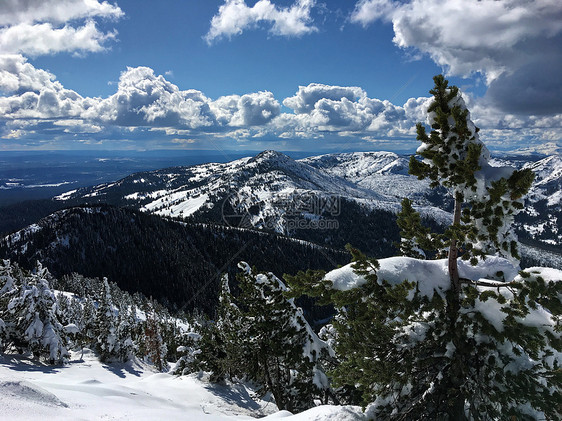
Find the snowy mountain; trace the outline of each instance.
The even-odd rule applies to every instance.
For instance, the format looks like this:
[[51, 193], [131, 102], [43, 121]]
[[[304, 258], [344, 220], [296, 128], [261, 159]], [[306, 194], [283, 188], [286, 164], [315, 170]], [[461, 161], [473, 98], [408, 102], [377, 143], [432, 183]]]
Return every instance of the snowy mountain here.
[[409, 157], [403, 156], [390, 152], [355, 152], [347, 153], [329, 154], [306, 158], [301, 161], [322, 171], [345, 179], [360, 187], [376, 193], [381, 196], [391, 199], [398, 203], [406, 196], [421, 207], [421, 211], [431, 213], [431, 209], [437, 206], [447, 210], [452, 204], [443, 200], [444, 194], [437, 194], [430, 188], [428, 180], [420, 180], [408, 174], [409, 166]]
[[232, 217], [236, 224], [261, 229], [267, 229], [286, 234], [294, 234], [294, 229], [291, 225], [292, 216], [315, 218], [323, 218], [328, 210], [334, 217], [343, 214], [343, 209], [333, 209], [333, 205], [345, 207], [348, 201], [369, 209], [381, 209], [395, 213], [399, 208], [399, 202], [403, 196], [422, 199], [421, 212], [443, 220], [448, 219], [448, 214], [432, 206], [429, 199], [423, 200], [424, 195], [431, 195], [426, 183], [406, 175], [407, 161], [395, 154], [385, 153], [365, 153], [328, 155], [296, 161], [284, 154], [273, 151], [265, 151], [252, 158], [245, 158], [223, 164], [206, 164], [189, 167], [178, 167], [132, 175], [117, 182], [71, 191], [56, 197], [56, 200], [69, 203], [108, 203], [119, 206], [133, 207], [162, 216], [207, 218], [216, 222], [232, 222], [222, 216]]
[[530, 168], [535, 174], [535, 180], [529, 193], [525, 210], [521, 213], [518, 224], [524, 236], [531, 240], [560, 248], [562, 242], [562, 155], [553, 155], [538, 161], [525, 164], [523, 168]]
[[[395, 213], [400, 207], [400, 200], [405, 196], [414, 200], [427, 222], [449, 223], [450, 197], [444, 190], [429, 189], [427, 182], [407, 175], [407, 157], [387, 152], [364, 152], [331, 154], [295, 160], [279, 152], [266, 151], [256, 156], [225, 163], [211, 163], [187, 167], [175, 167], [133, 174], [118, 181], [68, 192], [47, 203], [42, 202], [37, 205], [37, 212], [52, 213], [52, 208], [103, 203], [140, 210], [144, 213], [183, 219], [187, 221], [225, 225], [237, 228], [248, 228], [280, 233], [325, 246], [340, 249], [348, 242], [371, 255], [384, 258], [395, 253], [392, 243], [398, 240], [398, 230], [395, 223]], [[491, 162], [496, 166], [511, 165], [531, 168], [536, 175], [525, 210], [517, 217], [517, 229], [521, 240], [533, 249], [531, 255], [540, 256], [540, 249], [561, 255], [562, 235], [558, 227], [561, 216], [562, 161], [560, 156], [551, 156], [537, 161], [522, 157], [502, 157]], [[9, 221], [25, 215], [26, 222], [16, 229], [37, 221], [31, 218], [33, 206], [26, 204], [20, 208], [10, 209], [10, 215], [0, 215], [2, 220]]]
[[[404, 196], [412, 199], [422, 214], [440, 223], [450, 221], [451, 199], [443, 189], [430, 189], [427, 180], [420, 180], [408, 174], [408, 158], [389, 152], [361, 152], [330, 154], [295, 160], [279, 152], [265, 151], [254, 157], [245, 158], [222, 164], [212, 163], [187, 167], [179, 167], [134, 174], [116, 182], [70, 191], [55, 198], [60, 204], [103, 203], [131, 207], [162, 216], [190, 218], [237, 226], [267, 230], [302, 238], [302, 231], [294, 225], [295, 220], [341, 220], [342, 216], [354, 213], [347, 208], [377, 209], [396, 213]], [[494, 159], [491, 164], [531, 168], [537, 176], [530, 192], [527, 209], [518, 219], [518, 229], [526, 239], [548, 245], [561, 246], [562, 238], [557, 227], [560, 216], [562, 176], [562, 159], [558, 154], [537, 161], [519, 156]]]

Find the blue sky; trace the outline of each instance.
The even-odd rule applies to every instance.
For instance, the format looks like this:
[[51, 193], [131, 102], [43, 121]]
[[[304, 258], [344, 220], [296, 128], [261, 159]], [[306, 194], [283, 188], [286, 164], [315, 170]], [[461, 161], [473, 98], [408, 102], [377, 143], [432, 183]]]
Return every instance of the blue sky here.
[[443, 72], [462, 89], [483, 139], [492, 150], [511, 150], [523, 147], [541, 150], [560, 146], [562, 121], [562, 5], [559, 1], [491, 0], [419, 0], [403, 1], [381, 0], [257, 0], [126, 0], [6, 0], [0, 4], [0, 150], [65, 149], [267, 149], [320, 151], [357, 150], [413, 150], [416, 145], [413, 126], [423, 118], [432, 76]]

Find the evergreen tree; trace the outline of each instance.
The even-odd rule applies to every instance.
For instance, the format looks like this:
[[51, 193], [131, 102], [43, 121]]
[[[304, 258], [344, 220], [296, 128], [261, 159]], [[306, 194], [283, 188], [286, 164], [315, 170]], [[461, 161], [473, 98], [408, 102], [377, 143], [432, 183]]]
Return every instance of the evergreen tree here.
[[119, 344], [118, 357], [121, 361], [125, 362], [131, 359], [135, 354], [136, 348], [134, 338], [135, 334], [136, 316], [136, 310], [134, 306], [129, 304], [128, 300], [120, 300], [119, 311], [117, 325], [117, 339]]
[[326, 344], [322, 342], [312, 330], [302, 315], [302, 310], [296, 307], [292, 299], [287, 299], [285, 295], [287, 289], [283, 283], [271, 273], [265, 274], [258, 274], [245, 263], [240, 263], [243, 272], [239, 277], [239, 284], [242, 292], [239, 298], [245, 329], [243, 336], [242, 356], [244, 364], [244, 371], [248, 379], [263, 385], [264, 390], [272, 393], [279, 408], [297, 412], [312, 407], [314, 398], [323, 395], [323, 390], [329, 388], [326, 376], [319, 368], [319, 360], [328, 352]]
[[321, 361], [329, 356], [330, 349], [313, 331], [305, 320], [301, 309], [295, 306], [293, 299], [286, 296], [288, 291], [285, 285], [271, 273], [261, 274], [243, 262], [238, 265], [244, 271], [237, 276], [240, 294], [236, 297], [231, 294], [227, 276], [222, 277], [220, 298], [215, 321], [201, 321], [201, 336], [197, 343], [198, 348], [195, 352], [191, 347], [182, 348], [186, 355], [174, 371], [179, 374], [199, 369], [210, 372], [210, 380], [216, 381], [245, 379], [259, 385], [261, 393], [272, 393], [278, 408], [296, 412], [312, 407], [316, 398], [324, 398], [329, 387], [328, 380], [323, 371]]
[[401, 202], [402, 208], [397, 217], [397, 224], [400, 229], [401, 242], [398, 246], [402, 255], [417, 258], [426, 259], [426, 251], [435, 251], [439, 249], [443, 246], [440, 237], [436, 234], [432, 234], [429, 228], [423, 226], [420, 215], [415, 211], [412, 205], [412, 201], [405, 197]]
[[440, 185], [450, 189], [455, 200], [453, 219], [453, 223], [446, 233], [449, 245], [449, 271], [454, 291], [458, 293], [460, 289], [457, 261], [459, 245], [464, 245], [466, 252], [462, 257], [475, 263], [474, 257], [498, 253], [508, 258], [519, 259], [516, 236], [511, 228], [515, 214], [523, 207], [522, 199], [531, 186], [534, 176], [530, 169], [518, 170], [507, 167], [492, 167], [489, 163], [490, 153], [478, 137], [479, 130], [470, 119], [469, 112], [456, 86], [449, 87], [448, 82], [442, 75], [434, 76], [435, 87], [429, 91], [434, 97], [428, 108], [428, 120], [432, 129], [429, 136], [422, 122], [417, 124], [417, 139], [423, 143], [416, 152], [423, 160], [417, 160], [413, 155], [410, 160], [410, 173], [421, 179], [429, 178], [433, 187]]
[[145, 312], [146, 316], [146, 320], [144, 332], [144, 338], [146, 353], [145, 357], [155, 366], [157, 370], [162, 372], [168, 370], [168, 366], [166, 358], [167, 354], [167, 348], [162, 339], [160, 325], [153, 303], [149, 302]]
[[104, 278], [102, 284], [102, 289], [96, 312], [94, 324], [94, 348], [102, 362], [107, 362], [114, 358], [119, 358], [119, 344], [117, 334], [116, 318], [115, 309], [112, 298], [108, 281]]
[[216, 310], [216, 316], [214, 321], [207, 320], [202, 326], [198, 357], [195, 362], [200, 368], [210, 373], [210, 380], [214, 382], [221, 382], [227, 379], [232, 380], [245, 375], [244, 366], [245, 362], [243, 353], [244, 341], [243, 336], [247, 329], [248, 321], [234, 302], [234, 298], [231, 294], [228, 282], [228, 275], [223, 275], [221, 282], [221, 291], [219, 297], [219, 304]]
[[8, 306], [11, 296], [17, 292], [16, 280], [14, 276], [14, 268], [9, 260], [1, 260], [0, 263], [0, 352], [3, 352], [9, 343], [9, 330], [4, 319], [8, 320], [9, 317], [8, 312]]
[[[452, 189], [455, 199], [453, 223], [443, 238], [449, 245], [448, 271], [450, 286], [439, 285], [437, 273], [426, 270], [438, 263], [406, 258], [392, 258], [385, 270], [393, 270], [392, 282], [379, 276], [380, 263], [351, 248], [353, 259], [351, 278], [355, 287], [336, 291], [333, 283], [322, 275], [301, 274], [292, 280], [290, 287], [334, 304], [339, 311], [332, 323], [336, 333], [332, 336], [339, 364], [332, 372], [336, 385], [357, 387], [372, 418], [401, 420], [422, 419], [461, 420], [474, 419], [559, 419], [562, 415], [561, 373], [562, 355], [562, 272], [550, 269], [535, 269], [504, 282], [504, 273], [491, 264], [507, 262], [496, 257], [480, 262], [476, 258], [494, 250], [507, 257], [515, 255], [517, 250], [509, 225], [532, 178], [526, 173], [504, 168], [494, 169], [487, 164], [487, 152], [478, 137], [456, 88], [450, 88], [442, 76], [435, 77], [434, 100], [429, 108], [432, 133], [428, 136], [422, 126], [418, 124], [418, 136], [425, 143], [418, 150], [424, 161], [411, 160], [411, 172]], [[422, 228], [406, 201], [402, 217], [410, 220], [402, 227], [412, 239], [427, 239], [427, 230]], [[463, 246], [476, 268], [462, 264], [467, 273], [487, 272], [472, 279], [460, 277], [457, 259], [459, 245]], [[419, 268], [419, 273], [400, 273], [410, 263]]]
[[96, 308], [92, 299], [87, 295], [82, 301], [82, 310], [79, 320], [78, 318], [79, 333], [76, 339], [76, 345], [80, 347], [82, 350], [87, 347], [95, 346], [96, 338], [97, 337], [96, 332]]
[[49, 273], [38, 261], [37, 266], [31, 274], [20, 281], [21, 285], [17, 295], [13, 294], [8, 305], [7, 311], [11, 322], [10, 340], [19, 347], [31, 352], [37, 357], [44, 357], [50, 364], [61, 363], [68, 355], [68, 339], [60, 321], [54, 293], [50, 290], [48, 281]]
[[61, 322], [64, 327], [64, 331], [69, 339], [69, 343], [73, 346], [76, 346], [80, 335], [80, 328], [79, 326], [82, 315], [82, 308], [76, 297], [70, 297], [61, 292], [56, 295], [58, 314]]

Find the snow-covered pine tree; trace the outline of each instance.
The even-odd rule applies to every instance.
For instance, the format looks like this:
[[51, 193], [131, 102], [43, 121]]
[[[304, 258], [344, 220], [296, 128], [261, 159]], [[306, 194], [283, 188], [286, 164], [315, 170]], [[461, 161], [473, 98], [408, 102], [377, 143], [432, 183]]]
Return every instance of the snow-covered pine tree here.
[[9, 260], [0, 260], [0, 352], [3, 352], [10, 342], [9, 336], [9, 329], [4, 320], [9, 320], [8, 307], [11, 297], [17, 293], [18, 286], [16, 284], [16, 277], [14, 273], [14, 268]]
[[[180, 345], [184, 343], [185, 335], [180, 327], [181, 319], [184, 315], [177, 314], [172, 318], [167, 311], [161, 315], [162, 319], [161, 330], [162, 341], [166, 344], [167, 352], [167, 361], [178, 361], [181, 356], [177, 350]], [[188, 323], [184, 318], [183, 322]]]
[[135, 355], [136, 347], [134, 339], [136, 322], [136, 309], [130, 300], [121, 300], [119, 303], [117, 325], [117, 338], [119, 345], [118, 358], [123, 362], [130, 360]]
[[210, 373], [210, 381], [215, 382], [221, 382], [226, 379], [234, 380], [245, 375], [243, 350], [244, 342], [244, 333], [247, 329], [248, 320], [244, 318], [241, 311], [234, 302], [234, 298], [231, 294], [228, 282], [228, 275], [224, 274], [221, 280], [221, 291], [219, 297], [219, 302], [216, 312], [215, 320], [206, 320], [201, 326], [200, 332], [201, 336], [198, 342], [199, 350], [193, 363], [193, 368], [197, 367]]
[[77, 320], [79, 332], [76, 336], [75, 340], [76, 342], [76, 346], [80, 347], [82, 350], [86, 347], [95, 347], [96, 340], [97, 336], [96, 331], [96, 308], [93, 300], [88, 296], [82, 298], [80, 318]]
[[80, 329], [79, 325], [82, 317], [82, 307], [75, 296], [69, 296], [64, 293], [60, 292], [56, 296], [57, 313], [69, 340], [69, 344], [73, 347], [77, 346], [78, 339], [80, 335]]
[[55, 294], [50, 290], [47, 278], [50, 276], [47, 269], [38, 262], [32, 273], [20, 281], [21, 286], [17, 294], [12, 295], [7, 310], [10, 322], [10, 340], [19, 347], [29, 351], [38, 357], [43, 357], [51, 364], [63, 362], [68, 355], [68, 339], [59, 318]]
[[19, 268], [11, 263], [10, 260], [6, 260], [2, 259], [0, 262], [0, 297], [7, 293], [15, 287], [16, 279], [15, 280], [16, 275], [13, 273], [19, 271]]
[[94, 348], [102, 362], [107, 362], [115, 358], [119, 358], [119, 344], [117, 334], [117, 319], [108, 281], [105, 277], [102, 282], [102, 289], [96, 311], [94, 326]]
[[244, 271], [238, 278], [241, 291], [237, 306], [241, 309], [244, 325], [241, 366], [248, 379], [263, 385], [264, 390], [272, 393], [279, 408], [295, 412], [301, 411], [314, 405], [314, 398], [322, 396], [325, 389], [329, 387], [327, 378], [320, 368], [319, 360], [328, 352], [328, 347], [312, 330], [305, 319], [300, 308], [296, 307], [292, 299], [287, 299], [285, 295], [287, 288], [280, 280], [271, 273], [263, 274], [258, 273], [243, 262], [238, 265]]
[[205, 328], [204, 327], [208, 321], [208, 317], [196, 311], [189, 316], [182, 314], [181, 318], [190, 328], [190, 332], [185, 332], [177, 339], [181, 345], [176, 348], [176, 353], [180, 356], [172, 370], [172, 374], [177, 375], [184, 375], [202, 370], [202, 362], [198, 359], [201, 352], [200, 345], [201, 339], [201, 335]]
[[401, 240], [398, 247], [402, 255], [417, 258], [426, 259], [426, 251], [434, 251], [439, 249], [443, 246], [439, 235], [431, 233], [429, 228], [423, 226], [421, 220], [419, 213], [415, 211], [412, 205], [412, 201], [405, 197], [401, 203], [402, 208], [397, 217], [397, 224], [401, 230], [400, 232]]
[[475, 257], [498, 253], [507, 258], [519, 259], [517, 238], [512, 228], [514, 217], [523, 207], [523, 198], [531, 186], [534, 176], [530, 169], [519, 170], [509, 167], [493, 167], [489, 164], [490, 154], [488, 150], [479, 138], [479, 130], [470, 119], [470, 114], [460, 93], [456, 86], [449, 87], [448, 82], [442, 75], [434, 76], [435, 87], [429, 92], [434, 96], [428, 108], [428, 121], [432, 129], [429, 136], [423, 123], [417, 123], [417, 139], [423, 143], [416, 152], [423, 160], [410, 157], [410, 173], [421, 179], [429, 178], [433, 187], [441, 185], [451, 190], [454, 200], [453, 223], [446, 232], [449, 248], [449, 271], [454, 291], [460, 291], [460, 284], [457, 263], [459, 245], [463, 245], [466, 251], [462, 257], [475, 263]]
[[351, 248], [354, 264], [333, 272], [350, 286], [340, 288], [327, 277], [314, 277], [304, 274], [296, 278], [296, 288], [335, 304], [339, 311], [333, 322], [335, 348], [340, 364], [332, 373], [336, 384], [355, 386], [360, 391], [369, 416], [378, 419], [408, 420], [413, 419], [471, 420], [484, 419], [558, 419], [562, 417], [560, 372], [562, 364], [562, 271], [546, 268], [533, 268], [516, 276], [517, 268], [499, 256], [473, 261], [474, 267], [457, 261], [457, 245], [462, 244], [468, 251], [465, 256], [472, 258], [499, 247], [498, 253], [508, 256], [517, 250], [509, 225], [532, 178], [526, 173], [503, 168], [496, 170], [488, 166], [484, 147], [479, 140], [456, 88], [449, 88], [444, 77], [435, 77], [434, 101], [430, 107], [430, 121], [434, 130], [428, 137], [418, 125], [418, 133], [424, 144], [419, 152], [425, 155], [423, 161], [412, 160], [413, 172], [430, 177], [436, 186], [441, 183], [453, 190], [456, 201], [453, 224], [445, 234], [449, 241], [449, 258], [441, 261], [420, 260], [406, 257], [397, 257], [376, 261]]

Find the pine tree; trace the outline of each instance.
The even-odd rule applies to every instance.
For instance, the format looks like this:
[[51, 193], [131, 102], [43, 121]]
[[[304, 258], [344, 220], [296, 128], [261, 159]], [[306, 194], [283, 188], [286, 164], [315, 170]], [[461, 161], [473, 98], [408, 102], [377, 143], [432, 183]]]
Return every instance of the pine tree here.
[[426, 251], [434, 251], [440, 249], [442, 245], [440, 236], [431, 233], [429, 228], [423, 226], [420, 215], [415, 211], [412, 205], [412, 201], [405, 197], [401, 203], [402, 207], [397, 216], [397, 224], [400, 228], [401, 243], [398, 245], [401, 255], [423, 259], [427, 258]]
[[[422, 126], [418, 124], [418, 136], [425, 143], [418, 150], [424, 161], [411, 160], [412, 173], [431, 179], [434, 186], [441, 184], [452, 189], [455, 199], [453, 224], [442, 237], [449, 245], [448, 269], [450, 283], [448, 287], [436, 287], [435, 279], [423, 277], [425, 265], [438, 263], [405, 258], [388, 263], [395, 270], [392, 283], [379, 276], [380, 263], [351, 248], [354, 288], [336, 291], [332, 282], [324, 277], [299, 274], [290, 286], [334, 304], [339, 311], [332, 323], [336, 332], [333, 336], [334, 347], [340, 363], [331, 373], [336, 385], [357, 387], [362, 396], [363, 404], [372, 418], [401, 420], [420, 419], [463, 420], [472, 419], [560, 419], [562, 415], [561, 371], [562, 357], [562, 272], [551, 269], [533, 269], [505, 282], [503, 272], [493, 269], [492, 262], [502, 262], [500, 258], [488, 258], [482, 263], [475, 258], [494, 251], [507, 257], [516, 257], [517, 246], [509, 225], [532, 178], [528, 173], [505, 168], [493, 169], [487, 163], [487, 152], [478, 137], [456, 88], [450, 88], [442, 76], [435, 77], [434, 100], [429, 109], [432, 133], [428, 136]], [[466, 251], [463, 257], [487, 270], [485, 280], [461, 278], [456, 254], [461, 244]], [[401, 228], [414, 240], [428, 237], [406, 202], [403, 217], [409, 219]], [[415, 282], [401, 274], [401, 264], [415, 263], [420, 269]]]
[[96, 337], [96, 309], [93, 300], [88, 296], [82, 300], [82, 306], [80, 318], [78, 319], [79, 333], [76, 338], [76, 345], [80, 347], [83, 351], [85, 347], [95, 347]]
[[117, 319], [108, 281], [105, 277], [102, 283], [102, 289], [96, 312], [94, 324], [94, 348], [102, 362], [107, 362], [115, 358], [119, 358], [119, 344], [117, 334]]
[[238, 265], [243, 271], [237, 277], [240, 294], [236, 297], [231, 294], [227, 276], [222, 277], [220, 298], [215, 320], [201, 323], [201, 337], [197, 344], [199, 348], [195, 353], [186, 346], [185, 351], [190, 351], [183, 360], [183, 364], [175, 370], [178, 374], [199, 368], [209, 372], [211, 381], [238, 380], [247, 380], [259, 385], [261, 393], [272, 393], [278, 408], [296, 412], [312, 407], [316, 398], [323, 398], [330, 384], [322, 369], [321, 359], [327, 358], [330, 351], [328, 346], [318, 338], [306, 321], [300, 308], [296, 307], [292, 298], [287, 298], [288, 289], [273, 273], [261, 274], [243, 262]]
[[498, 253], [508, 258], [518, 259], [517, 239], [511, 227], [514, 217], [523, 206], [522, 199], [531, 186], [534, 176], [530, 169], [519, 170], [504, 167], [500, 168], [492, 167], [489, 163], [490, 153], [478, 137], [479, 130], [470, 119], [469, 112], [456, 86], [449, 87], [448, 82], [442, 75], [434, 76], [435, 87], [430, 92], [434, 97], [428, 109], [428, 119], [432, 129], [429, 136], [422, 122], [417, 124], [417, 139], [423, 142], [417, 151], [421, 161], [412, 156], [410, 160], [410, 173], [421, 179], [430, 178], [432, 188], [441, 185], [450, 189], [454, 198], [454, 207], [453, 222], [446, 234], [449, 245], [449, 271], [454, 292], [458, 293], [460, 289], [457, 261], [459, 245], [464, 244], [467, 251], [463, 256], [464, 259], [483, 257], [488, 253], [493, 254]]
[[146, 353], [145, 355], [149, 362], [153, 364], [158, 371], [168, 371], [168, 364], [166, 359], [167, 353], [167, 348], [162, 339], [160, 325], [153, 303], [149, 302], [145, 311], [146, 316], [146, 320], [144, 332], [144, 338]]
[[20, 280], [21, 286], [17, 294], [12, 294], [7, 310], [11, 324], [10, 340], [20, 348], [31, 352], [37, 357], [43, 357], [51, 364], [63, 362], [68, 356], [68, 339], [59, 318], [55, 295], [50, 289], [47, 280], [50, 276], [47, 269], [38, 262], [32, 274]]
[[231, 294], [228, 282], [228, 275], [224, 275], [221, 280], [221, 291], [219, 297], [219, 303], [216, 310], [216, 316], [214, 321], [206, 320], [202, 326], [199, 347], [200, 351], [194, 363], [194, 367], [198, 367], [210, 373], [210, 381], [215, 382], [221, 382], [227, 379], [232, 380], [244, 376], [244, 356], [242, 352], [244, 344], [243, 335], [247, 328], [247, 321], [238, 307], [234, 302], [234, 298]]
[[14, 268], [9, 260], [1, 260], [0, 263], [0, 352], [3, 352], [10, 342], [10, 336], [8, 327], [5, 321], [9, 320], [8, 305], [12, 296], [16, 294], [18, 288], [17, 286], [14, 271], [18, 268]]
[[242, 313], [246, 330], [243, 337], [242, 356], [245, 366], [244, 371], [248, 379], [263, 385], [264, 390], [272, 393], [279, 408], [297, 412], [312, 407], [314, 398], [322, 395], [323, 390], [329, 388], [327, 379], [320, 368], [319, 361], [327, 351], [327, 347], [312, 330], [302, 315], [302, 310], [296, 307], [292, 299], [286, 299], [287, 287], [272, 274], [259, 274], [244, 263], [240, 263], [243, 273], [238, 277], [241, 290], [238, 306], [243, 306]]
[[117, 325], [117, 340], [119, 344], [118, 357], [120, 361], [125, 362], [130, 360], [135, 354], [136, 348], [134, 338], [135, 334], [136, 316], [136, 310], [134, 306], [126, 300], [120, 300], [119, 310]]

